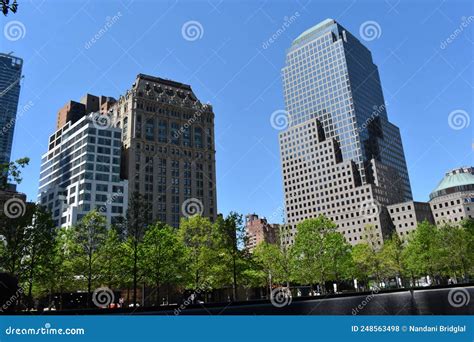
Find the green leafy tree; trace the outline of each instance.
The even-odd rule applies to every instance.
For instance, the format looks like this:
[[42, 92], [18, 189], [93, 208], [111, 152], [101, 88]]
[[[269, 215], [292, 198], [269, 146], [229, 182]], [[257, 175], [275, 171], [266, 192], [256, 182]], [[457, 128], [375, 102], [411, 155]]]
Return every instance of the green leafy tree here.
[[85, 215], [80, 222], [73, 228], [75, 231], [75, 241], [79, 248], [79, 253], [76, 259], [78, 263], [78, 272], [86, 278], [88, 296], [87, 299], [87, 305], [89, 308], [92, 289], [92, 285], [94, 281], [98, 279], [101, 272], [101, 265], [99, 257], [99, 248], [103, 245], [106, 240], [107, 234], [107, 227], [105, 217], [96, 211], [94, 210]]
[[18, 8], [18, 5], [17, 0], [9, 1], [11, 0], [1, 0], [0, 3], [0, 4], [2, 8], [2, 12], [6, 17], [9, 12], [16, 13]]
[[469, 249], [469, 238], [468, 231], [461, 225], [445, 224], [438, 229], [438, 259], [438, 268], [443, 276], [447, 276], [457, 281], [459, 279], [466, 280], [469, 267], [471, 261], [469, 255], [473, 253]]
[[274, 244], [270, 244], [266, 242], [262, 242], [256, 246], [253, 252], [253, 257], [263, 272], [262, 274], [265, 278], [268, 277], [268, 284], [271, 290], [273, 284], [285, 284], [288, 286], [291, 275], [290, 254], [288, 253], [278, 245]]
[[320, 217], [305, 220], [297, 225], [297, 232], [294, 245], [292, 249], [293, 254], [294, 274], [295, 280], [302, 284], [309, 284], [313, 286], [320, 283], [322, 292], [325, 292], [325, 282], [329, 276], [328, 264], [325, 259], [325, 240], [330, 233], [334, 233], [336, 229], [336, 225], [329, 219], [321, 215]]
[[[49, 294], [49, 305], [62, 309], [63, 301], [62, 294], [67, 291], [76, 289], [77, 285], [74, 278], [76, 274], [76, 256], [80, 253], [80, 249], [75, 240], [75, 233], [73, 229], [69, 228], [61, 228], [57, 231], [51, 256], [51, 257], [47, 259], [42, 268], [41, 276], [39, 279], [40, 286]], [[52, 295], [59, 292], [60, 298], [59, 308], [57, 307], [58, 303], [53, 303]]]
[[12, 182], [20, 184], [22, 180], [21, 169], [28, 165], [30, 160], [28, 157], [24, 157], [12, 162], [0, 164], [0, 190], [4, 190], [7, 188], [8, 184]]
[[125, 247], [127, 251], [126, 254], [126, 266], [130, 271], [133, 287], [133, 304], [137, 305], [137, 293], [138, 283], [143, 275], [140, 271], [139, 266], [140, 257], [139, 250], [149, 224], [149, 207], [144, 199], [138, 192], [134, 192], [130, 200], [127, 212], [127, 215], [125, 223], [125, 235], [127, 238]]
[[103, 244], [99, 247], [98, 256], [98, 264], [101, 264], [100, 282], [111, 288], [117, 287], [123, 284], [124, 271], [124, 255], [125, 251], [123, 241], [121, 241], [119, 232], [115, 229], [112, 228], [107, 231], [107, 235]]
[[206, 287], [212, 279], [212, 264], [210, 262], [216, 254], [213, 249], [216, 245], [216, 237], [215, 226], [210, 222], [208, 218], [204, 218], [198, 215], [194, 215], [188, 218], [182, 218], [180, 224], [178, 236], [181, 242], [186, 246], [187, 252], [187, 261], [191, 282], [195, 289], [201, 289]]
[[326, 265], [324, 268], [327, 269], [328, 280], [334, 281], [339, 285], [340, 281], [349, 277], [350, 277], [351, 257], [351, 247], [345, 240], [344, 236], [338, 232], [330, 232], [323, 238], [324, 252], [324, 261]]
[[[390, 238], [386, 240], [378, 255], [380, 261], [381, 269], [381, 273], [383, 277], [390, 278], [395, 277], [401, 279], [402, 274], [403, 270], [403, 256], [402, 256], [404, 247], [403, 242], [395, 231], [394, 231]], [[397, 287], [399, 287], [399, 283], [397, 279]]]
[[24, 280], [27, 286], [27, 296], [31, 307], [33, 295], [33, 286], [42, 276], [43, 269], [52, 256], [56, 235], [56, 229], [50, 214], [46, 209], [38, 205], [35, 205], [31, 225], [28, 226], [25, 232], [25, 244], [24, 255], [22, 259], [22, 272], [25, 276]]
[[438, 230], [436, 226], [431, 224], [427, 221], [418, 224], [416, 229], [410, 238], [406, 247], [403, 252], [403, 263], [407, 272], [411, 275], [413, 283], [417, 277], [429, 275], [433, 280], [438, 273], [438, 268], [439, 264], [438, 260], [439, 242]]
[[184, 246], [178, 238], [177, 233], [174, 228], [157, 221], [154, 225], [151, 225], [145, 234], [143, 242], [141, 246], [141, 258], [140, 266], [144, 273], [147, 280], [156, 287], [156, 296], [155, 300], [157, 305], [160, 305], [160, 289], [164, 284], [169, 285], [176, 285], [183, 281], [183, 271], [185, 267], [184, 263], [185, 251]]
[[224, 269], [224, 273], [228, 275], [231, 274], [232, 291], [233, 301], [237, 300], [237, 293], [238, 279], [242, 277], [242, 273], [245, 269], [247, 265], [246, 258], [247, 254], [244, 248], [247, 239], [245, 229], [243, 222], [242, 215], [232, 211], [226, 218], [219, 217], [216, 223], [217, 228], [219, 248], [221, 251], [218, 256], [229, 261], [219, 262], [216, 265], [222, 265]]

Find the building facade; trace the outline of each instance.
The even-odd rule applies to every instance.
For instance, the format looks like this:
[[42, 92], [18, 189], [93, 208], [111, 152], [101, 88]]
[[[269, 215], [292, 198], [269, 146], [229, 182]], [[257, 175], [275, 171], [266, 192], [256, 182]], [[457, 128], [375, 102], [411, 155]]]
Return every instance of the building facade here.
[[447, 172], [444, 177], [430, 195], [430, 204], [434, 219], [436, 224], [451, 223], [455, 224], [465, 219], [474, 219], [474, 167], [461, 167]]
[[425, 202], [408, 201], [408, 202], [399, 203], [388, 206], [388, 211], [394, 227], [401, 240], [407, 240], [409, 237], [415, 230], [418, 224], [424, 221], [434, 224], [434, 221], [431, 209], [430, 204]]
[[404, 200], [412, 200], [411, 189], [399, 129], [388, 121], [386, 106], [383, 95], [377, 66], [373, 63], [370, 51], [356, 39], [353, 35], [332, 19], [328, 19], [301, 34], [292, 44], [287, 53], [285, 66], [282, 70], [285, 102], [290, 126], [301, 124], [316, 117], [321, 123], [328, 137], [337, 139], [340, 145], [343, 158], [355, 162], [361, 174], [362, 184], [373, 183], [373, 171], [370, 165], [372, 158], [391, 170], [396, 177], [397, 186], [403, 190]]
[[284, 186], [287, 221], [292, 231], [288, 243], [294, 238], [297, 223], [305, 219], [323, 214], [333, 219], [348, 241], [354, 244], [364, 238], [366, 225], [374, 226], [382, 244], [382, 236], [389, 235], [393, 227], [386, 206], [392, 204], [412, 200], [411, 189], [399, 129], [389, 122], [377, 67], [373, 62], [370, 51], [333, 19], [328, 19], [301, 34], [292, 44], [287, 53], [285, 66], [282, 70], [285, 102], [289, 125], [285, 131], [280, 132], [280, 147]]
[[246, 215], [245, 227], [246, 231], [246, 248], [251, 254], [257, 245], [263, 242], [274, 244], [279, 243], [279, 232], [280, 226], [277, 224], [272, 224], [268, 223], [266, 218], [260, 218], [255, 214]]
[[0, 128], [0, 164], [4, 164], [10, 162], [13, 138], [19, 99], [20, 91], [20, 83], [22, 76], [23, 59], [7, 54], [0, 53]]
[[121, 149], [121, 143], [122, 133], [120, 128], [106, 127], [97, 124], [98, 113], [92, 113], [81, 117], [76, 122], [68, 121], [50, 137], [48, 151], [42, 156], [39, 187], [38, 202], [50, 211], [55, 225], [59, 227], [67, 227], [76, 224], [86, 214], [95, 209], [105, 217], [109, 225], [118, 222], [126, 214], [128, 199], [128, 181], [120, 179]]
[[139, 74], [132, 86], [110, 109], [107, 114], [114, 125], [122, 130], [122, 177], [128, 179], [130, 196], [135, 192], [141, 193], [149, 209], [149, 220], [157, 220], [177, 227], [181, 217], [198, 213], [213, 220], [217, 218], [214, 128], [214, 114], [211, 106], [200, 102], [189, 85], [143, 74]]

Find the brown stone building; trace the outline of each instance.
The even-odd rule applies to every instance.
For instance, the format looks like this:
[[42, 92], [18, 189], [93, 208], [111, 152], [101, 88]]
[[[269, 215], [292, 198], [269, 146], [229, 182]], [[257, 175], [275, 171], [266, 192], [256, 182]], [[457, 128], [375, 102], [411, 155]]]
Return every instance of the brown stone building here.
[[259, 243], [264, 242], [275, 244], [279, 242], [279, 230], [280, 226], [277, 224], [272, 224], [268, 223], [266, 218], [260, 218], [255, 214], [250, 214], [246, 216], [246, 227], [245, 225], [247, 239], [246, 244], [246, 248], [250, 251], [248, 252], [253, 252], [254, 249]]
[[81, 98], [80, 102], [72, 101], [72, 100], [67, 103], [58, 111], [57, 118], [57, 123], [56, 128], [57, 130], [64, 126], [68, 122], [74, 123], [87, 114], [95, 112], [105, 112], [109, 110], [116, 101], [111, 97], [102, 96], [98, 96], [87, 94]]
[[130, 197], [135, 192], [142, 194], [149, 208], [149, 219], [162, 221], [176, 227], [179, 223], [180, 217], [198, 214], [215, 220], [217, 215], [214, 136], [214, 114], [211, 105], [201, 103], [189, 85], [143, 74], [139, 74], [129, 90], [121, 96], [108, 112], [114, 126], [122, 128], [122, 178], [128, 179]]

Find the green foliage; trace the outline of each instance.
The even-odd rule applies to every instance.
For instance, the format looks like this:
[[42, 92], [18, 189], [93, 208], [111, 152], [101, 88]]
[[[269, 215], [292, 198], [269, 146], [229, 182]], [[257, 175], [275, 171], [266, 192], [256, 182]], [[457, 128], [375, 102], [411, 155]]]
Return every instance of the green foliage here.
[[144, 272], [147, 283], [152, 284], [156, 286], [156, 302], [159, 303], [160, 299], [160, 288], [163, 284], [172, 285], [178, 285], [183, 283], [185, 275], [185, 247], [178, 238], [177, 233], [174, 228], [159, 222], [157, 222], [148, 229], [144, 237], [140, 250], [141, 257], [139, 266]]
[[[336, 225], [330, 220], [323, 216], [319, 216], [318, 218], [308, 219], [297, 225], [297, 233], [292, 251], [293, 278], [299, 283], [304, 284], [309, 284], [313, 285], [318, 283], [323, 284], [329, 277], [329, 253], [334, 254], [338, 253], [334, 250], [342, 246], [335, 246], [336, 240], [335, 235]], [[336, 267], [333, 263], [332, 270], [334, 273]], [[330, 253], [327, 249], [330, 247], [334, 249]]]
[[13, 0], [10, 4], [10, 0], [1, 0], [0, 3], [0, 4], [2, 8], [2, 12], [6, 17], [9, 12], [16, 13], [18, 8], [18, 5], [17, 0]]
[[24, 157], [12, 162], [0, 164], [0, 190], [5, 190], [9, 182], [14, 182], [20, 184], [22, 180], [21, 169], [28, 165], [30, 160], [28, 157]]

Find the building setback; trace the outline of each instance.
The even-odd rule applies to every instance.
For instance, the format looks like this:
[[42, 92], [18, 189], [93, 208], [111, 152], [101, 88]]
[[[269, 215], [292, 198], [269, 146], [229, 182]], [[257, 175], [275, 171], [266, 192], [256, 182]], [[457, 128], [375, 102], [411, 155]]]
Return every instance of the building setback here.
[[424, 202], [408, 201], [409, 202], [398, 203], [387, 207], [393, 224], [397, 233], [402, 240], [407, 240], [414, 231], [419, 223], [426, 221], [432, 224], [434, 223], [432, 212], [429, 203]]
[[268, 223], [266, 218], [260, 218], [255, 214], [246, 215], [246, 223], [245, 227], [246, 231], [246, 249], [252, 253], [256, 246], [261, 243], [264, 242], [272, 244], [276, 244], [279, 243], [279, 230], [280, 226], [277, 224], [272, 224]]
[[98, 113], [92, 113], [79, 118], [76, 122], [68, 121], [50, 137], [48, 151], [42, 156], [38, 200], [40, 204], [44, 206], [51, 212], [53, 220], [56, 226], [63, 227], [74, 225], [86, 214], [95, 209], [104, 216], [109, 225], [118, 222], [126, 214], [128, 199], [128, 182], [120, 178], [121, 138], [121, 129], [97, 124]]
[[122, 129], [122, 177], [128, 179], [130, 196], [135, 192], [142, 194], [149, 210], [148, 220], [157, 220], [178, 227], [180, 217], [198, 213], [213, 220], [217, 217], [214, 133], [214, 114], [211, 106], [200, 102], [189, 85], [143, 74], [139, 74], [132, 86], [108, 111], [113, 125]]
[[10, 54], [6, 54], [0, 53], [0, 137], [0, 164], [10, 163], [13, 138], [15, 125], [20, 92], [20, 85], [23, 61], [21, 58], [15, 57]]
[[[412, 196], [399, 128], [388, 121], [387, 114], [377, 67], [373, 62], [370, 51], [333, 19], [328, 19], [301, 34], [292, 44], [286, 55], [286, 66], [282, 69], [285, 101], [290, 126], [279, 135], [287, 220], [290, 231], [286, 243], [293, 243], [297, 224], [303, 220], [323, 214], [333, 220], [348, 242], [356, 244], [367, 238], [367, 234], [375, 234], [379, 244], [383, 244], [383, 238], [391, 234], [393, 227], [386, 205], [412, 200]], [[369, 224], [375, 228], [374, 233], [369, 233], [364, 230]]]

